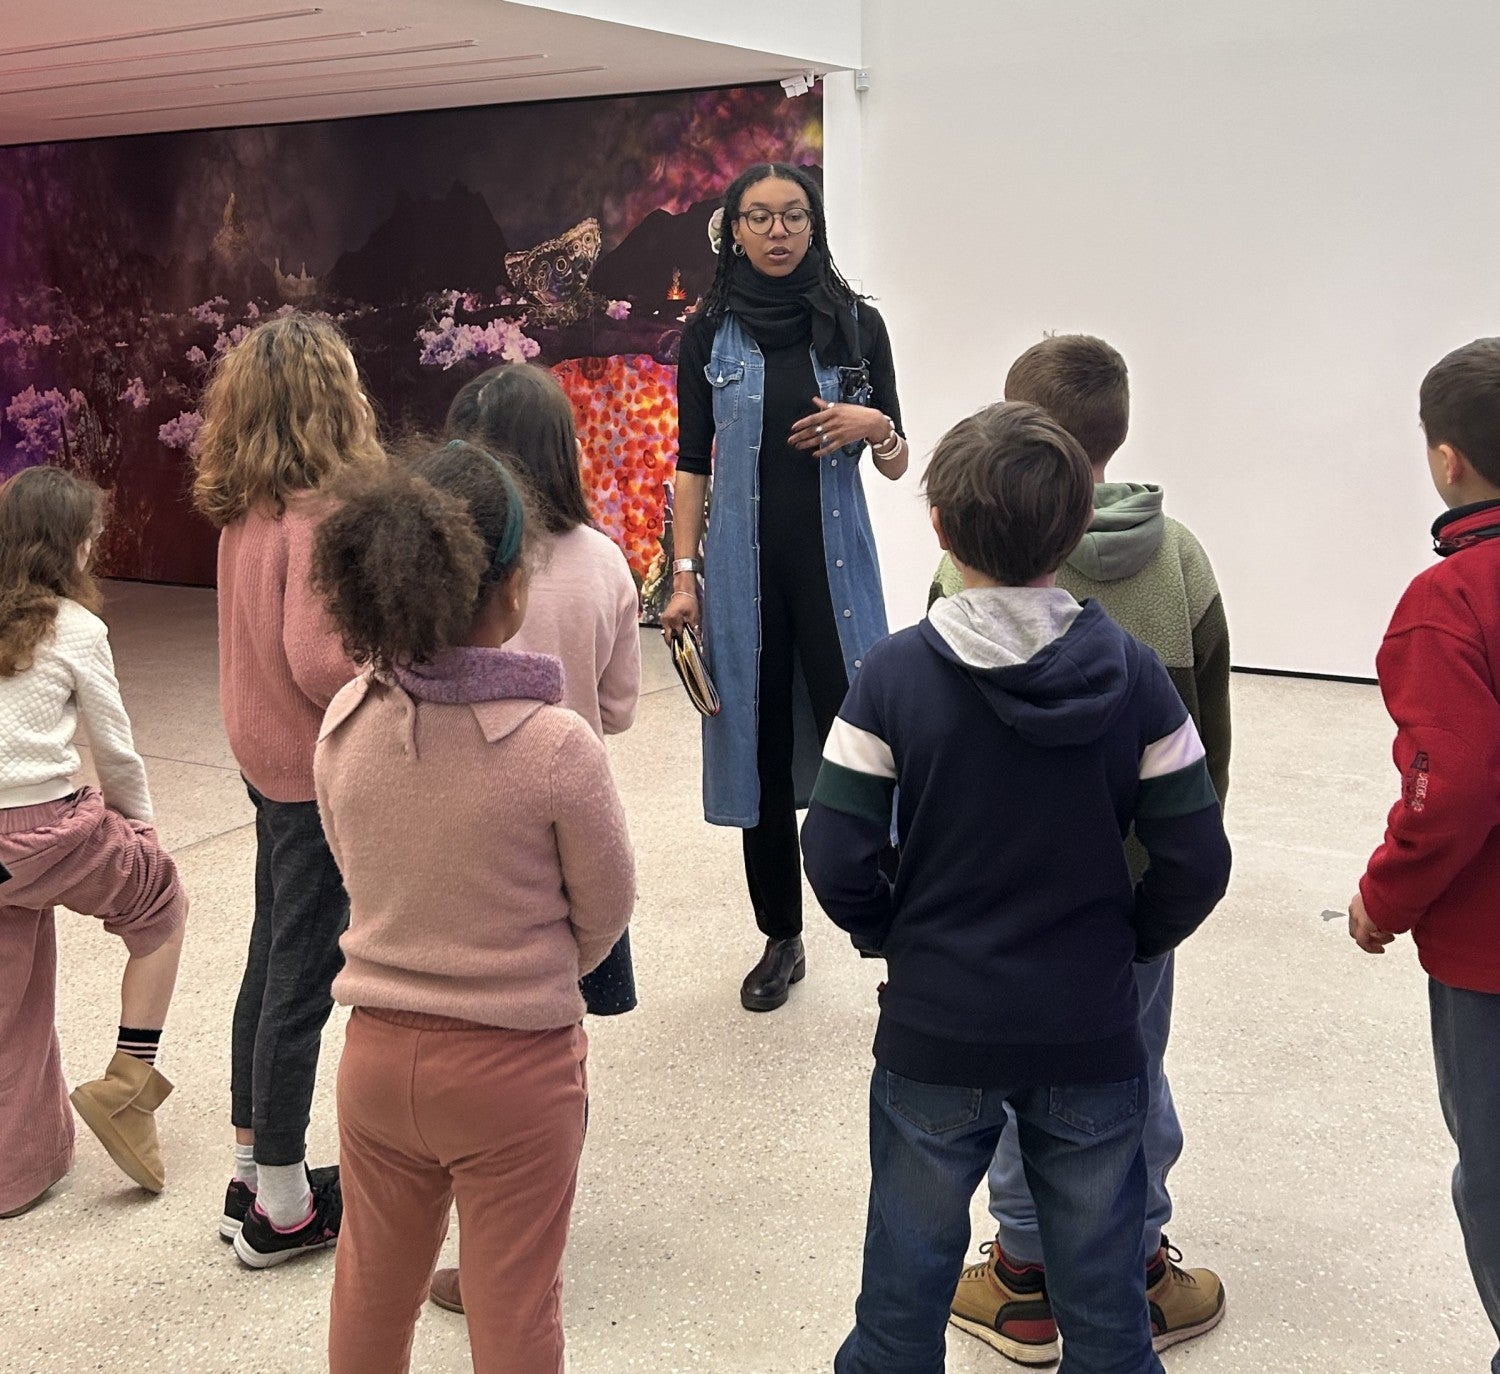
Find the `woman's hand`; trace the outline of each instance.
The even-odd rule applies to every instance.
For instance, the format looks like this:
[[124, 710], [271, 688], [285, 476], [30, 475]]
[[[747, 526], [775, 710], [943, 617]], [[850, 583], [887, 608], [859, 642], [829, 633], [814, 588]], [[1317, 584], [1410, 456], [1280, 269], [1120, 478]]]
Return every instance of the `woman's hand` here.
[[889, 424], [884, 413], [873, 408], [844, 403], [829, 403], [821, 397], [813, 397], [814, 413], [799, 420], [793, 425], [790, 436], [791, 446], [822, 458], [848, 445], [859, 442], [874, 444], [883, 441], [889, 433]]
[[691, 626], [696, 630], [701, 622], [701, 610], [697, 593], [675, 590], [662, 614], [661, 623], [664, 638], [669, 643], [684, 626]]

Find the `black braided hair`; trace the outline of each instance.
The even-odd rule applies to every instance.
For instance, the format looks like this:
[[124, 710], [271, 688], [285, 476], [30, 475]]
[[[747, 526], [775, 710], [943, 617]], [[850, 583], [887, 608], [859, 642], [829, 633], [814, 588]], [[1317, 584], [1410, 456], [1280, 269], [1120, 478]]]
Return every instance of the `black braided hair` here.
[[714, 279], [704, 299], [700, 313], [710, 322], [720, 322], [726, 312], [734, 253], [733, 224], [739, 213], [743, 196], [750, 186], [769, 178], [783, 179], [797, 184], [807, 196], [811, 214], [811, 230], [821, 258], [820, 273], [823, 286], [843, 305], [851, 306], [864, 298], [850, 286], [835, 264], [828, 239], [822, 192], [816, 181], [803, 169], [784, 163], [758, 163], [744, 170], [729, 186], [724, 197], [720, 244]]

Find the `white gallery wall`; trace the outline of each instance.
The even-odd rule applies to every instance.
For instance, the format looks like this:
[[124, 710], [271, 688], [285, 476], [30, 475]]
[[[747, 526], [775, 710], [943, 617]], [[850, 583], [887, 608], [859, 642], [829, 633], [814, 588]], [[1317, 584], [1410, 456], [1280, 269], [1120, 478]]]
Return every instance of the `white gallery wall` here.
[[[1499, 5], [1472, 0], [943, 0], [865, 0], [862, 47], [873, 88], [857, 97], [847, 75], [828, 81], [828, 182], [834, 249], [885, 311], [893, 333], [904, 408], [920, 462], [947, 424], [999, 395], [1009, 361], [1047, 331], [1097, 332], [1125, 353], [1135, 389], [1132, 434], [1114, 465], [1119, 477], [1164, 484], [1168, 509], [1196, 529], [1220, 573], [1238, 665], [1364, 676], [1401, 587], [1430, 560], [1427, 528], [1440, 507], [1426, 480], [1415, 402], [1421, 374], [1446, 350], [1480, 334], [1500, 334]], [[913, 479], [893, 487], [872, 477], [869, 485], [894, 624], [918, 618], [936, 553]]]

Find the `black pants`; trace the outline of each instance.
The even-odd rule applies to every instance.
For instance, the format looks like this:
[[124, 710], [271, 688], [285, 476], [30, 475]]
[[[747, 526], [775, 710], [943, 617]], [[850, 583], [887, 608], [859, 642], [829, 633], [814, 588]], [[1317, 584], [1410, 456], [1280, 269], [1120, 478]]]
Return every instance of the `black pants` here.
[[786, 939], [802, 931], [802, 873], [792, 766], [794, 741], [793, 690], [794, 658], [800, 661], [809, 692], [820, 745], [826, 739], [847, 692], [848, 682], [819, 539], [800, 558], [763, 558], [761, 568], [761, 639], [757, 757], [760, 794], [759, 824], [743, 831], [743, 850], [749, 893], [759, 929], [770, 939]]
[[233, 1126], [255, 1131], [255, 1162], [272, 1166], [295, 1164], [303, 1160], [323, 1028], [332, 1010], [331, 984], [344, 964], [338, 940], [348, 925], [349, 905], [341, 877], [325, 838], [316, 802], [281, 803], [267, 799], [246, 784], [256, 811], [255, 911], [246, 966], [234, 1013], [231, 1088]]

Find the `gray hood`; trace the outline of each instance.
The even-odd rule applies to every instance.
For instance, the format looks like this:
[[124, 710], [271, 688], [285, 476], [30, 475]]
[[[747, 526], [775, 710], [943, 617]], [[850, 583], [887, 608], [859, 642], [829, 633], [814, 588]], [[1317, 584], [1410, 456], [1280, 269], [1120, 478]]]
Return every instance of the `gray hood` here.
[[1161, 545], [1165, 529], [1162, 489], [1158, 486], [1128, 483], [1100, 483], [1095, 488], [1094, 498], [1095, 514], [1091, 528], [1067, 562], [1070, 567], [1096, 582], [1112, 582], [1132, 577], [1149, 563]]
[[1056, 587], [1000, 587], [966, 590], [935, 603], [928, 618], [959, 660], [971, 668], [990, 669], [1015, 666], [1029, 662], [1044, 648], [1065, 635], [1080, 612], [1080, 605], [1067, 591]]
[[918, 631], [933, 649], [968, 674], [984, 701], [999, 719], [1030, 744], [1053, 748], [1087, 744], [1103, 736], [1130, 695], [1133, 678], [1126, 647], [1129, 641], [1095, 599], [1082, 606], [1060, 588], [999, 588], [967, 591], [937, 603]]

